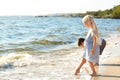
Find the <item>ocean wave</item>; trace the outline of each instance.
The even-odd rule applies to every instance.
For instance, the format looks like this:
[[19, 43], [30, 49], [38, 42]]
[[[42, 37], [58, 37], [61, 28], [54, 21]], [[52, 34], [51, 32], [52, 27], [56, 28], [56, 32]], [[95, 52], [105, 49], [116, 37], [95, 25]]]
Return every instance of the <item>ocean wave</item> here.
[[40, 62], [36, 59], [38, 58], [35, 58], [31, 55], [27, 53], [21, 53], [23, 54], [19, 53], [10, 53], [6, 56], [0, 56], [0, 68], [7, 68], [11, 66], [18, 67], [28, 66], [38, 62]]
[[7, 49], [10, 51], [14, 50], [12, 51], [19, 51], [17, 52], [24, 51], [33, 51], [35, 49], [28, 47], [22, 47], [24, 48], [19, 48]]
[[0, 49], [0, 55], [8, 54], [8, 52], [11, 53], [15, 52], [18, 53], [22, 53], [35, 54], [36, 50], [36, 49], [33, 48], [35, 47], [26, 47], [28, 46], [21, 47], [17, 47], [13, 46], [15, 47], [8, 47]]
[[11, 47], [11, 48], [6, 49], [2, 49], [1, 48], [0, 53], [10, 52], [14, 52], [12, 51], [17, 52], [23, 52], [30, 51], [34, 51], [34, 49], [29, 47], [20, 47], [22, 48], [18, 47], [20, 48], [15, 47]]
[[8, 44], [3, 46], [2, 48], [1, 46], [0, 53], [1, 54], [3, 54], [9, 52], [40, 52], [46, 50], [50, 50], [56, 47], [64, 45], [68, 45], [72, 43], [73, 42], [67, 41], [62, 40], [64, 41], [54, 41], [43, 39], [45, 40], [41, 40], [33, 39], [35, 40], [26, 41], [28, 42], [24, 42], [20, 43], [22, 42], [18, 43], [8, 43]]
[[55, 45], [64, 44], [68, 44], [73, 42], [68, 41], [64, 42], [66, 41], [56, 41], [44, 40], [36, 40], [31, 42], [32, 44], [36, 44], [47, 45]]

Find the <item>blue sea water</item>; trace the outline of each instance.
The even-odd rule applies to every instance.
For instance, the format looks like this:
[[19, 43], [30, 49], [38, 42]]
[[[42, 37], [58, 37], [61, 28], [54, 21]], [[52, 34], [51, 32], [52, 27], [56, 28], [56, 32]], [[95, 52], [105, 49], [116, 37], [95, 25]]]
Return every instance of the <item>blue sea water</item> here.
[[[0, 19], [0, 53], [5, 54], [3, 53], [14, 52], [29, 51], [38, 52], [51, 50], [61, 46], [73, 44], [75, 43], [78, 37], [83, 37], [85, 36], [87, 32], [87, 28], [85, 27], [84, 26], [81, 21], [83, 19], [80, 17], [44, 17], [26, 16], [1, 16]], [[118, 33], [117, 28], [120, 27], [120, 19], [99, 19], [95, 18], [95, 21], [99, 29], [100, 34], [104, 37], [108, 34], [114, 33]]]
[[[1, 16], [0, 19], [0, 79], [5, 80], [76, 80], [74, 76], [73, 75], [73, 71], [75, 71], [75, 67], [78, 66], [79, 60], [83, 52], [77, 48], [76, 41], [77, 43], [77, 38], [81, 37], [85, 37], [88, 30], [81, 22], [82, 18], [80, 17], [45, 17], [25, 16]], [[120, 27], [120, 19], [100, 19], [95, 18], [95, 21], [99, 29], [101, 36], [105, 38], [108, 37], [108, 34], [120, 33], [120, 32], [117, 31], [117, 28]], [[104, 56], [101, 60], [103, 60]]]

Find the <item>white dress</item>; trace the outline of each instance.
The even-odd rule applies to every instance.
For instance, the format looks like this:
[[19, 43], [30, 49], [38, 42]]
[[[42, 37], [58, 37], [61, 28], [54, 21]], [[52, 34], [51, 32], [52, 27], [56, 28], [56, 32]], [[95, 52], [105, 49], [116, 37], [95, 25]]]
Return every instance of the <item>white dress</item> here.
[[83, 58], [84, 58], [88, 61], [96, 63], [97, 62], [99, 62], [99, 56], [100, 48], [98, 44], [96, 44], [96, 48], [94, 54], [95, 55], [92, 55], [91, 50], [93, 47], [93, 34], [91, 33], [93, 33], [91, 29], [90, 29], [86, 37], [84, 45], [85, 46], [84, 51]]

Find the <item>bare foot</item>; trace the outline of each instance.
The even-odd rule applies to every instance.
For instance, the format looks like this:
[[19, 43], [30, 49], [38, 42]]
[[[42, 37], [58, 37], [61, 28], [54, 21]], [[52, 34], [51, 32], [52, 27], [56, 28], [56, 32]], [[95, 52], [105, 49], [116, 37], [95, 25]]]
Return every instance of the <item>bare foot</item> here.
[[90, 76], [97, 76], [97, 73], [96, 72], [92, 72], [94, 73], [90, 74]]
[[77, 69], [74, 75], [78, 75], [76, 74], [80, 73], [80, 71], [81, 70]]

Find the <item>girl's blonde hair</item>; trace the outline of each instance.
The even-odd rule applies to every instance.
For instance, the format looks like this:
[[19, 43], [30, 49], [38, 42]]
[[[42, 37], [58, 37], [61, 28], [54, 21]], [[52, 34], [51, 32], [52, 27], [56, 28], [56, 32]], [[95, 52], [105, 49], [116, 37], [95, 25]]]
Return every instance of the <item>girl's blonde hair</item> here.
[[93, 16], [89, 15], [86, 15], [82, 20], [82, 21], [84, 25], [86, 21], [90, 21], [92, 26], [92, 28], [91, 28], [93, 32], [92, 31], [92, 36], [93, 34], [96, 38], [98, 44], [101, 45], [101, 41], [99, 37], [99, 34], [98, 29], [94, 21], [94, 20]]

